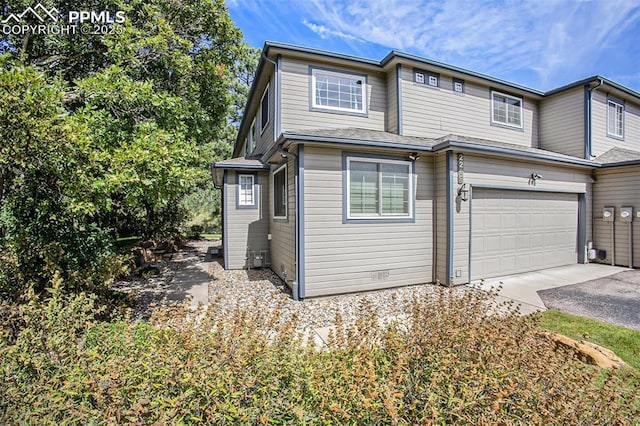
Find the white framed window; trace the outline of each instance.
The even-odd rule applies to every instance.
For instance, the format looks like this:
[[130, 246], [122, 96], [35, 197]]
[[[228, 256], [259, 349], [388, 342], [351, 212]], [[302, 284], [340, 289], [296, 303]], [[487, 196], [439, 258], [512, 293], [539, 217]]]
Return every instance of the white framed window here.
[[287, 219], [288, 194], [287, 187], [287, 169], [286, 163], [274, 171], [272, 179], [273, 197], [273, 219]]
[[413, 70], [414, 78], [414, 82], [418, 84], [423, 84], [427, 86], [434, 87], [440, 87], [440, 74], [432, 72], [414, 68]]
[[346, 157], [346, 199], [347, 219], [406, 219], [412, 217], [412, 196], [413, 192], [412, 165], [411, 161], [354, 157]]
[[238, 174], [238, 206], [255, 206], [255, 175], [250, 175]]
[[312, 108], [342, 112], [366, 114], [367, 87], [365, 75], [325, 70], [323, 69], [311, 68], [311, 88]]
[[624, 104], [610, 99], [608, 100], [607, 115], [608, 124], [607, 129], [608, 135], [613, 136], [617, 138], [624, 138]]
[[459, 93], [464, 93], [464, 80], [453, 78], [453, 88], [454, 92]]
[[254, 150], [257, 138], [257, 133], [255, 119], [252, 122], [246, 144], [246, 154], [247, 156], [251, 154]]
[[522, 110], [523, 102], [522, 98], [517, 97], [500, 92], [492, 91], [491, 94], [492, 123], [517, 128], [523, 128], [522, 119], [523, 114]]
[[261, 131], [264, 131], [266, 127], [269, 122], [269, 86], [268, 84], [262, 96], [261, 103], [261, 114], [260, 112], [261, 120]]

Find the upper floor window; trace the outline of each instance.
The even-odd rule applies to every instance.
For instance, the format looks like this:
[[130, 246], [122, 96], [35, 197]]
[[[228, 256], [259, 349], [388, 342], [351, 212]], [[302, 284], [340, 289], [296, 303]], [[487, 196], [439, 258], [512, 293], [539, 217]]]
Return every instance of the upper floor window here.
[[251, 207], [256, 206], [255, 199], [255, 190], [254, 183], [255, 175], [250, 175], [238, 174], [238, 206]]
[[440, 75], [436, 73], [421, 70], [417, 69], [414, 69], [414, 83], [422, 84], [433, 87], [440, 87]]
[[522, 119], [522, 108], [523, 102], [522, 98], [498, 92], [491, 91], [492, 117], [492, 123], [518, 128], [523, 128]]
[[609, 99], [608, 102], [608, 114], [608, 134], [615, 137], [622, 138], [624, 137], [624, 104], [617, 102], [613, 100]]
[[367, 97], [366, 76], [364, 75], [341, 72], [330, 71], [323, 69], [312, 68], [311, 74], [312, 80], [311, 86], [312, 96], [312, 107], [317, 109], [332, 110], [351, 113], [366, 114], [366, 101]]
[[251, 155], [255, 147], [257, 139], [257, 133], [255, 119], [252, 122], [246, 144], [246, 156]]
[[272, 184], [273, 190], [273, 215], [274, 219], [287, 219], [287, 202], [288, 198], [287, 187], [287, 182], [286, 163], [274, 171]]
[[453, 78], [453, 88], [454, 92], [460, 93], [464, 93], [464, 80], [455, 78]]
[[346, 160], [347, 185], [346, 192], [347, 219], [388, 219], [393, 218], [406, 219], [411, 217], [412, 195], [412, 181], [411, 162], [400, 160], [354, 157], [348, 156]]
[[261, 129], [263, 132], [269, 122], [269, 86], [267, 86], [261, 100]]

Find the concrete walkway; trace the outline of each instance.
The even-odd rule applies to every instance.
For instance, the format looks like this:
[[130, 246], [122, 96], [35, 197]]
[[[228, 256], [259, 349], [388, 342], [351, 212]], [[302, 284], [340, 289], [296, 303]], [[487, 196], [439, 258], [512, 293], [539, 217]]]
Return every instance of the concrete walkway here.
[[[492, 287], [496, 287], [502, 283], [502, 288], [497, 299], [504, 301], [511, 300], [519, 304], [522, 315], [538, 311], [545, 311], [546, 307], [537, 292], [541, 290], [565, 286], [608, 276], [627, 270], [629, 268], [617, 267], [595, 263], [593, 264], [577, 264], [547, 269], [539, 271], [487, 279], [482, 282], [481, 288], [487, 290]], [[480, 285], [480, 281], [475, 281], [471, 285]]]
[[199, 246], [193, 246], [192, 248], [179, 252], [180, 257], [169, 260], [178, 264], [167, 292], [167, 300], [178, 302], [182, 302], [191, 296], [190, 308], [196, 308], [201, 303], [207, 306], [208, 302], [209, 281], [211, 281], [211, 277], [208, 272], [208, 265], [205, 261], [206, 252], [201, 250]]

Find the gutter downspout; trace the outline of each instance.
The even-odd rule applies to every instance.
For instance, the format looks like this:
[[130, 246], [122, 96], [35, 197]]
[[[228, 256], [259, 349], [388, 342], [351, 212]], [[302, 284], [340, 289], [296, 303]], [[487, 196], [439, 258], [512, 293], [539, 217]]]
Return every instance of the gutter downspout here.
[[586, 141], [585, 148], [585, 159], [590, 160], [593, 154], [592, 151], [592, 107], [593, 93], [602, 86], [604, 82], [602, 78], [600, 78], [598, 84], [592, 88], [587, 84], [588, 99], [588, 103], [586, 111], [587, 116], [588, 116], [585, 124], [586, 128], [586, 133], [585, 137]]
[[298, 156], [292, 152], [286, 151], [282, 148], [278, 148], [277, 152], [281, 154], [283, 157], [288, 158], [292, 157], [294, 160], [294, 200], [295, 236], [295, 246], [294, 251], [295, 255], [295, 278], [292, 284], [292, 296], [295, 301], [300, 301], [300, 267], [299, 260], [300, 241], [299, 218], [300, 212], [298, 208], [299, 196], [299, 177]]
[[[592, 156], [592, 108], [593, 92], [600, 88], [605, 83], [601, 77], [598, 83], [593, 89], [589, 85], [585, 86], [588, 93], [587, 102], [585, 113], [587, 116], [585, 120], [585, 160], [591, 160]], [[594, 211], [595, 203], [594, 197], [596, 182], [597, 182], [595, 169], [592, 172], [592, 176], [589, 197], [590, 195], [591, 211], [591, 241], [593, 241], [595, 224], [594, 223], [595, 209]], [[587, 255], [587, 263], [590, 263], [589, 260]]]

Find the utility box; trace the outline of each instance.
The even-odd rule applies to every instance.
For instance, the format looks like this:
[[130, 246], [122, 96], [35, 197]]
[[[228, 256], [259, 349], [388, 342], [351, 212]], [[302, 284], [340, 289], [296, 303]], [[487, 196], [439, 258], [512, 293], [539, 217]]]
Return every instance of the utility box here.
[[605, 206], [603, 210], [603, 221], [606, 222], [613, 222], [615, 217], [615, 207], [611, 206]]
[[623, 222], [632, 222], [633, 220], [633, 207], [628, 206], [624, 206], [622, 207], [621, 208], [620, 217], [620, 221]]

